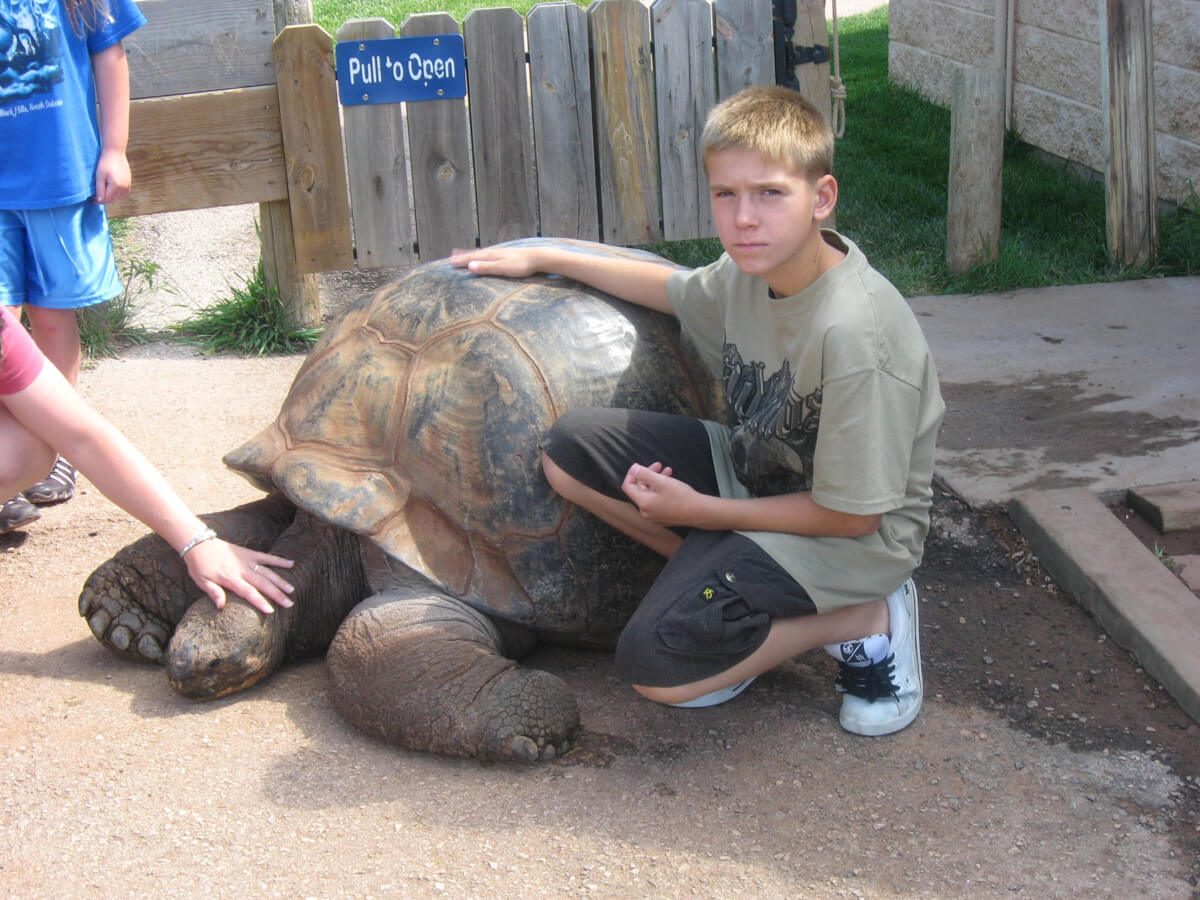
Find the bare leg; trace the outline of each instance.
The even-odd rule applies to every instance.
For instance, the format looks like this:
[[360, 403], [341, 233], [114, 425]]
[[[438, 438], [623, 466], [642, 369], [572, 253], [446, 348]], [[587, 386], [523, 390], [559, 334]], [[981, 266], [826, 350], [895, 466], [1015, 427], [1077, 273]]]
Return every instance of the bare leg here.
[[[54, 309], [26, 306], [34, 341], [54, 366], [59, 370], [72, 386], [77, 384], [81, 366], [80, 333], [75, 309]], [[25, 501], [41, 505], [63, 502], [75, 494], [75, 470], [68, 462], [56, 456], [51, 467], [44, 470], [42, 479], [26, 487], [24, 494]]]
[[613, 527], [667, 558], [672, 557], [682, 542], [682, 538], [671, 530], [646, 520], [632, 503], [611, 498], [585, 485], [567, 473], [543, 453], [542, 459], [543, 469], [548, 481], [560, 496], [590, 512]]
[[[844, 608], [825, 614], [774, 620], [764, 643], [746, 659], [722, 673], [693, 683], [669, 687], [634, 686], [639, 693], [653, 701], [669, 704], [685, 702], [754, 677], [804, 652], [830, 644], [878, 633], [889, 634], [889, 615], [886, 600], [881, 600]], [[589, 511], [610, 525], [669, 559], [683, 541], [675, 532], [646, 520], [632, 503], [611, 498], [581, 483], [543, 454], [543, 468], [550, 484], [561, 496]]]
[[759, 675], [800, 654], [826, 645], [878, 633], [889, 634], [890, 624], [886, 600], [881, 600], [844, 608], [825, 614], [774, 620], [764, 643], [747, 658], [724, 672], [693, 683], [669, 687], [650, 687], [634, 685], [635, 689], [650, 700], [667, 704], [682, 703]]
[[73, 385], [77, 384], [81, 365], [80, 335], [75, 309], [50, 309], [26, 305], [25, 310], [30, 322], [33, 339], [45, 355], [67, 379]]

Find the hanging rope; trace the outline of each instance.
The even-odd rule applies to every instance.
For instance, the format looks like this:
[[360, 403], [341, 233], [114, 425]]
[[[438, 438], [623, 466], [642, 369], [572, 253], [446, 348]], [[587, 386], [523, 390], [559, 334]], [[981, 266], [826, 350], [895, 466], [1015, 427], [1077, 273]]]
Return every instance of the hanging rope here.
[[833, 23], [833, 69], [830, 77], [831, 111], [831, 124], [836, 138], [843, 137], [846, 122], [845, 101], [847, 93], [844, 85], [840, 77], [840, 58], [837, 7], [837, 0], [830, 0]]

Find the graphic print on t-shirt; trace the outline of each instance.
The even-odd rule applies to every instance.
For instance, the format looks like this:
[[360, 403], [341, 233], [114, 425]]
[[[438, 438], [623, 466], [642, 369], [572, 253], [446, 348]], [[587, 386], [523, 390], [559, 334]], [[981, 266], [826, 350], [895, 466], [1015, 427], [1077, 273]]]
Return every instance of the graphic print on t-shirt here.
[[57, 0], [20, 0], [0, 0], [0, 107], [8, 107], [8, 115], [24, 113], [36, 109], [36, 101], [25, 103], [28, 98], [51, 91], [54, 85], [63, 80], [62, 33], [57, 11]]
[[821, 390], [819, 386], [805, 398], [794, 394], [794, 376], [786, 359], [777, 372], [765, 376], [765, 363], [744, 361], [736, 345], [725, 342], [723, 357], [723, 378], [731, 419], [731, 457], [738, 479], [757, 497], [811, 490], [813, 461], [821, 406]]

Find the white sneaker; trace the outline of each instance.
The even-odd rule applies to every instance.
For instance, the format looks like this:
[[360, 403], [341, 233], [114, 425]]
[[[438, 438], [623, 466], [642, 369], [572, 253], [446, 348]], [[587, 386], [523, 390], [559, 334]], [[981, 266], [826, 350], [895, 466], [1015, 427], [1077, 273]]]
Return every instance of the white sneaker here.
[[922, 704], [923, 692], [919, 639], [918, 598], [914, 582], [911, 578], [886, 598], [890, 617], [890, 654], [885, 660], [864, 665], [853, 666], [841, 663], [836, 687], [843, 695], [839, 719], [843, 728], [850, 732], [866, 736], [881, 736], [901, 730], [914, 720]]

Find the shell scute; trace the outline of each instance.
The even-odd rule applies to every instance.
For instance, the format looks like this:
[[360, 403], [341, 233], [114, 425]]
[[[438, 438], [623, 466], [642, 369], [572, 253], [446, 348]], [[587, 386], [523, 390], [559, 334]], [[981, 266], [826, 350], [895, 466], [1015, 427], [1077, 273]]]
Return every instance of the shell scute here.
[[715, 382], [682, 351], [673, 319], [621, 302], [565, 279], [537, 277], [517, 281], [476, 276], [443, 263], [424, 264], [360, 303], [327, 331], [299, 372], [275, 423], [226, 457], [226, 463], [260, 485], [270, 481], [301, 507], [364, 537], [364, 559], [374, 555], [384, 562], [368, 566], [373, 589], [418, 573], [476, 608], [577, 640], [585, 633], [603, 643], [627, 618], [662, 564], [650, 551], [559, 499], [541, 473], [540, 443], [554, 421], [566, 410], [583, 406], [620, 406], [717, 417]]

